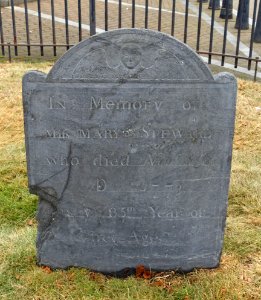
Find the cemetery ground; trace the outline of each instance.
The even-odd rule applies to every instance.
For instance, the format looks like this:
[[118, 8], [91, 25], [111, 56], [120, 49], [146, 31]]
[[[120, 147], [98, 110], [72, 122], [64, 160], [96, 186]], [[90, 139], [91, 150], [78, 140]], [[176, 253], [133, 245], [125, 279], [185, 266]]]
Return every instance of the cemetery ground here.
[[209, 270], [197, 270], [187, 274], [178, 274], [174, 272], [152, 273], [141, 266], [137, 267], [135, 275], [122, 279], [109, 277], [83, 269], [72, 268], [68, 270], [51, 270], [47, 267], [38, 267], [36, 263], [35, 242], [37, 225], [35, 220], [37, 197], [29, 194], [27, 184], [25, 150], [23, 130], [23, 123], [21, 79], [24, 73], [29, 70], [36, 69], [47, 73], [54, 61], [44, 62], [33, 60], [25, 62], [17, 62], [10, 64], [6, 62], [0, 63], [0, 244], [0, 299], [100, 299], [212, 299], [261, 299], [261, 84], [241, 79], [238, 80], [238, 92], [236, 124], [233, 151], [232, 173], [229, 196], [229, 205], [224, 247], [220, 268]]

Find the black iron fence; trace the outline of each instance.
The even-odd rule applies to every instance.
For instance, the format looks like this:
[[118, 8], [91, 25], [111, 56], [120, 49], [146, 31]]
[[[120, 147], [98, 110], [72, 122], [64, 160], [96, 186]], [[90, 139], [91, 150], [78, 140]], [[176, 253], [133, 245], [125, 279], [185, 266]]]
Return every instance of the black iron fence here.
[[[31, 49], [38, 49], [38, 55], [56, 56], [67, 50], [76, 43], [84, 38], [97, 33], [117, 28], [128, 27], [147, 28], [166, 32], [188, 44], [204, 57], [206, 62], [210, 64], [229, 65], [253, 75], [255, 81], [259, 76], [261, 45], [261, 5], [259, 0], [241, 0], [237, 1], [229, 0], [223, 0], [221, 4], [219, 0], [181, 0], [38, 0], [34, 2], [23, 0], [17, 4], [16, 0], [10, 0], [8, 6], [0, 7], [0, 51], [3, 57], [8, 57], [11, 62], [12, 56], [33, 56], [37, 54]], [[63, 50], [58, 53], [58, 48]]]

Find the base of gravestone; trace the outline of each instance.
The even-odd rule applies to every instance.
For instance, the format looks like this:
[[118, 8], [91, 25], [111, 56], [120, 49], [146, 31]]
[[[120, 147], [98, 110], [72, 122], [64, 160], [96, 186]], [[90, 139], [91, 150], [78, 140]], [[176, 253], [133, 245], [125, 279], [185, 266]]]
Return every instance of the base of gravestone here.
[[256, 43], [261, 43], [261, 35], [259, 36], [255, 36], [253, 40], [255, 44]]
[[220, 1], [218, 0], [210, 0], [209, 3], [208, 9], [212, 9], [212, 6], [214, 10], [220, 10]]
[[235, 24], [235, 29], [246, 30], [250, 29], [249, 28], [249, 24], [247, 23], [243, 24], [242, 23], [240, 27], [238, 23]]
[[[196, 270], [201, 268], [193, 268], [185, 270], [184, 270], [177, 268], [167, 269], [169, 268], [163, 269], [152, 269], [148, 266], [140, 264], [134, 267], [130, 268], [127, 267], [121, 270], [113, 272], [103, 271], [98, 271], [94, 269], [90, 269], [86, 267], [78, 266], [69, 266], [65, 268], [55, 268], [49, 265], [46, 265], [37, 263], [38, 266], [42, 268], [46, 268], [46, 267], [53, 271], [58, 270], [69, 270], [72, 268], [77, 268], [81, 269], [82, 268], [86, 269], [91, 272], [97, 273], [98, 274], [102, 274], [106, 276], [117, 278], [127, 278], [136, 274], [137, 274], [137, 270], [140, 266], [141, 267], [148, 272], [152, 274], [155, 274], [163, 272], [167, 273], [170, 272], [175, 272], [176, 274], [183, 275], [188, 274], [195, 271]], [[202, 267], [202, 268], [207, 269], [216, 269], [220, 267], [220, 263], [217, 264], [217, 265], [209, 267], [210, 268]]]
[[222, 8], [221, 9], [221, 10], [219, 18], [224, 19], [228, 18], [226, 19], [231, 20], [233, 19], [233, 15], [232, 10], [233, 9], [229, 10], [228, 15], [228, 17], [226, 17], [226, 9]]
[[[259, 21], [259, 24], [257, 24], [254, 34], [253, 41], [256, 43], [261, 43], [261, 21]], [[261, 9], [260, 10], [261, 12]]]

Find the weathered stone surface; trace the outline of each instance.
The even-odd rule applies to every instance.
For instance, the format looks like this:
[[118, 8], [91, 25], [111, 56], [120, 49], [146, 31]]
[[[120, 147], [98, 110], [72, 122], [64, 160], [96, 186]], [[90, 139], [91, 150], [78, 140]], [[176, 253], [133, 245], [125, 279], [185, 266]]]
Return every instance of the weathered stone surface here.
[[39, 264], [60, 268], [79, 266], [105, 272], [115, 272], [141, 264], [156, 270], [179, 269], [186, 271], [196, 267], [216, 267], [219, 263], [222, 247], [227, 205], [235, 111], [236, 81], [232, 74], [222, 73], [213, 77], [209, 69], [190, 48], [169, 36], [148, 30], [126, 29], [103, 33], [82, 42], [70, 50], [57, 62], [48, 75], [37, 72], [30, 72], [23, 77], [23, 89], [26, 143], [30, 192], [39, 195], [38, 220], [39, 224], [37, 246]]

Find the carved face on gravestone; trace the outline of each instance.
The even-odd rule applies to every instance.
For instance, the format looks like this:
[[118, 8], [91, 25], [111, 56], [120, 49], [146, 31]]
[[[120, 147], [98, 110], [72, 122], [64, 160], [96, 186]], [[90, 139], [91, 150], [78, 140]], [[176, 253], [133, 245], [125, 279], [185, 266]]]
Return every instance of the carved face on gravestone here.
[[121, 61], [124, 66], [129, 69], [134, 69], [136, 66], [140, 64], [142, 56], [142, 52], [141, 48], [137, 45], [133, 43], [127, 43], [129, 44], [125, 44], [121, 49], [121, 54], [120, 52], [121, 57]]

